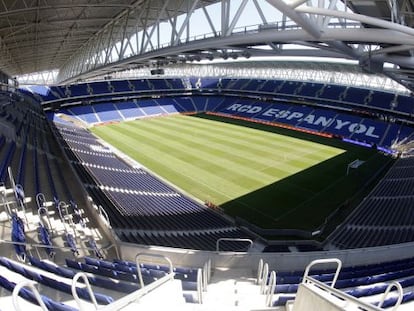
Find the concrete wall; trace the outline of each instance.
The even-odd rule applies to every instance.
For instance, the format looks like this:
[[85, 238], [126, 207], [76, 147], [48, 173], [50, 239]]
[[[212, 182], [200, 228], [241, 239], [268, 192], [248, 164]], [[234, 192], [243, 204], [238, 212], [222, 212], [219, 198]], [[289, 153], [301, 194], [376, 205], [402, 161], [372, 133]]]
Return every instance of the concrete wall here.
[[331, 251], [313, 252], [270, 253], [244, 253], [214, 252], [180, 249], [151, 246], [139, 246], [127, 243], [120, 243], [120, 254], [123, 259], [131, 260], [135, 260], [135, 255], [139, 253], [150, 253], [161, 254], [170, 258], [175, 266], [191, 266], [202, 267], [207, 260], [211, 259], [213, 267], [242, 268], [255, 270], [261, 258], [269, 264], [270, 270], [280, 271], [293, 270], [304, 270], [311, 260], [323, 258], [337, 258], [341, 260], [344, 266], [362, 265], [414, 257], [414, 243], [408, 243], [383, 247], [378, 247], [359, 249]]

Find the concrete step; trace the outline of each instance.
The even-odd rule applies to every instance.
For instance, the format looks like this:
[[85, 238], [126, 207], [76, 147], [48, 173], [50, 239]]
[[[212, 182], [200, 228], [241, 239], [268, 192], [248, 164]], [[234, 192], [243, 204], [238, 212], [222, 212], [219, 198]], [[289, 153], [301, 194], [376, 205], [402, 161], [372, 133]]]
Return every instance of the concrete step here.
[[265, 296], [260, 294], [260, 287], [255, 284], [255, 278], [248, 275], [253, 273], [244, 269], [237, 270], [237, 269], [226, 270], [220, 269], [216, 269], [210, 283], [207, 288], [207, 292], [204, 293], [203, 302], [203, 307], [207, 310], [218, 310], [222, 308], [233, 310], [246, 310], [261, 309], [265, 307]]

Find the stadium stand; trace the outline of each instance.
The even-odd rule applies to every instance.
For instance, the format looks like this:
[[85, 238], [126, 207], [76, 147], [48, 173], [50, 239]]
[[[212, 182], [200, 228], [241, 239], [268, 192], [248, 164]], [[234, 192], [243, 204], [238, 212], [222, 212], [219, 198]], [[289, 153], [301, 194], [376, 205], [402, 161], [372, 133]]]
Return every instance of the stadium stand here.
[[138, 101], [138, 104], [141, 110], [147, 116], [154, 116], [164, 114], [165, 112], [156, 101], [155, 101], [151, 99], [147, 100], [142, 100]]
[[121, 92], [130, 92], [132, 91], [130, 83], [128, 80], [113, 80], [109, 82], [111, 83], [111, 84], [114, 89], [113, 91], [116, 93]]
[[361, 105], [365, 105], [366, 103], [366, 99], [369, 95], [370, 91], [366, 89], [357, 88], [353, 87], [347, 87], [344, 93], [343, 101], [348, 102], [349, 102]]
[[409, 242], [414, 237], [412, 208], [414, 201], [414, 179], [411, 173], [413, 162], [412, 158], [397, 160], [393, 166], [370, 194], [365, 198], [354, 212], [338, 229], [333, 232], [328, 241], [338, 248], [358, 248], [370, 246], [379, 246]]
[[[382, 121], [357, 116], [323, 109], [314, 109], [307, 107], [281, 103], [276, 103], [272, 104], [249, 100], [238, 100], [235, 104], [234, 100], [229, 103], [225, 100], [217, 110], [221, 114], [261, 121], [265, 121], [275, 123], [280, 123], [306, 129], [320, 133], [327, 133], [341, 137], [349, 138], [370, 144], [380, 145], [389, 149], [393, 142], [391, 138], [395, 139], [395, 135], [387, 135], [390, 130], [392, 133], [399, 132], [398, 139], [402, 140], [412, 134], [412, 129], [395, 124], [388, 124]], [[404, 128], [403, 132], [400, 128]]]
[[94, 105], [95, 114], [96, 113], [98, 117], [102, 122], [117, 121], [123, 120], [121, 115], [116, 107], [113, 103], [102, 103]]
[[[78, 166], [81, 162], [95, 182], [91, 184], [84, 180], [86, 188], [92, 192], [102, 192], [115, 204], [115, 208], [109, 212], [112, 216], [112, 224], [116, 231], [124, 233], [120, 237], [137, 243], [145, 239], [145, 235], [140, 234], [140, 230], [146, 231], [150, 238], [155, 235], [156, 244], [168, 246], [168, 240], [182, 240], [179, 236], [175, 236], [167, 231], [184, 231], [191, 237], [195, 234], [191, 231], [201, 231], [203, 243], [199, 245], [214, 251], [215, 241], [221, 237], [228, 237], [230, 231], [234, 236], [243, 235], [241, 230], [236, 230], [231, 223], [202, 205], [191, 200], [142, 169], [130, 169], [124, 162], [102, 145], [90, 134], [85, 130], [57, 125], [59, 131], [66, 144], [71, 147], [71, 152], [80, 160], [74, 161]], [[190, 248], [197, 248], [197, 243], [191, 243], [196, 237], [188, 239], [190, 244], [181, 243], [181, 247]], [[165, 231], [166, 238], [162, 239], [163, 235], [155, 234], [150, 230]], [[246, 232], [243, 237], [250, 237]], [[72, 138], [76, 136], [76, 141]], [[143, 244], [151, 244], [147, 242]]]
[[[71, 295], [70, 285], [77, 272], [82, 271], [94, 289], [93, 297], [83, 285], [75, 290], [80, 297], [87, 300], [95, 298], [100, 307], [113, 304], [131, 294], [144, 296], [135, 263], [110, 254], [109, 259], [104, 259], [109, 253], [92, 242], [84, 226], [93, 226], [95, 217], [76, 204], [80, 197], [89, 197], [93, 206], [104, 207], [118, 244], [127, 246], [138, 245], [149, 248], [155, 245], [177, 249], [181, 251], [208, 250], [211, 257], [217, 249], [217, 241], [222, 238], [235, 238], [220, 243], [220, 251], [244, 251], [252, 249], [249, 242], [235, 241], [240, 238], [255, 239], [254, 235], [213, 211], [187, 197], [143, 168], [133, 167], [119, 158], [111, 149], [103, 145], [86, 129], [76, 126], [64, 116], [50, 113], [47, 119], [56, 121], [49, 124], [40, 106], [12, 104], [1, 106], [1, 123], [13, 128], [13, 135], [4, 131], [0, 138], [2, 197], [13, 202], [21, 202], [23, 209], [11, 207], [10, 218], [14, 218], [15, 258], [22, 260], [27, 257], [28, 264], [5, 257], [0, 258], [1, 273], [0, 284], [9, 295], [21, 281], [33, 280], [41, 284], [40, 290], [48, 293], [40, 298], [50, 310], [74, 310], [78, 307]], [[413, 130], [410, 126], [382, 121], [334, 110], [292, 104], [288, 102], [272, 103], [217, 94], [205, 96], [195, 96], [183, 96], [95, 103], [91, 105], [67, 107], [58, 112], [88, 124], [113, 121], [168, 113], [210, 111], [261, 121], [277, 122], [297, 128], [338, 135], [390, 148], [395, 141], [412, 138]], [[412, 158], [400, 158], [370, 194], [340, 227], [329, 237], [325, 249], [349, 249], [400, 244], [414, 241], [412, 218], [413, 194]], [[379, 304], [388, 283], [398, 281], [405, 292], [402, 296], [402, 307], [413, 301], [413, 259], [408, 259], [354, 266], [349, 261], [336, 280], [335, 289], [368, 303]], [[265, 274], [264, 292], [273, 294], [269, 305], [280, 308], [300, 294], [305, 269], [285, 268], [281, 259], [282, 266], [272, 265], [278, 271], [273, 291], [270, 272]], [[251, 92], [290, 90], [300, 96], [335, 97], [339, 90], [330, 92], [326, 85], [287, 83], [278, 84], [274, 81], [254, 80], [233, 81], [227, 80], [221, 85], [233, 90], [240, 88]], [[206, 282], [200, 277], [199, 268], [204, 265], [198, 263], [189, 268], [174, 268], [173, 279], [179, 283], [178, 290], [171, 290], [172, 295], [183, 297], [178, 304], [183, 308], [184, 301], [211, 303], [215, 284], [204, 285], [210, 289], [200, 297], [200, 282]], [[125, 85], [104, 81], [97, 87], [89, 82], [83, 95], [74, 95], [70, 86], [54, 91], [54, 99], [63, 100], [69, 89], [72, 96], [84, 96], [88, 100], [98, 93], [109, 92], [128, 92]], [[141, 277], [146, 286], [158, 286], [168, 275], [169, 268], [154, 263], [150, 266], [140, 265]], [[292, 247], [274, 244], [265, 248], [263, 252], [282, 252], [295, 255], [307, 253], [322, 257], [321, 248], [305, 244]], [[16, 180], [26, 192], [20, 200], [4, 193], [5, 189], [12, 187], [8, 170], [9, 166], [16, 175]], [[57, 263], [41, 259], [40, 252], [34, 252], [30, 240], [38, 241], [50, 252], [57, 252]], [[161, 79], [156, 82], [145, 82], [147, 88], [181, 88], [182, 80]], [[316, 280], [330, 284], [334, 270], [318, 270], [310, 276]], [[31, 290], [23, 289], [20, 296], [32, 302], [36, 302], [36, 297]], [[392, 307], [398, 299], [393, 295], [382, 303], [383, 307]], [[79, 189], [70, 177], [76, 171], [84, 187]], [[381, 97], [373, 93], [363, 104], [369, 104]], [[35, 197], [40, 193], [44, 194], [44, 199], [27, 201], [27, 197]], [[226, 277], [223, 271], [214, 276], [216, 281]], [[328, 125], [328, 118], [336, 122], [337, 129]], [[45, 209], [46, 215], [40, 224], [41, 208]], [[218, 83], [212, 78], [205, 85], [214, 85]], [[376, 106], [387, 110], [387, 104], [381, 103]], [[93, 302], [82, 302], [93, 308]], [[67, 158], [74, 169], [67, 167]], [[129, 87], [135, 82], [129, 81], [125, 84]], [[395, 110], [399, 105], [389, 104]]]
[[144, 115], [142, 111], [136, 103], [132, 101], [127, 101], [129, 102], [115, 103], [114, 104], [115, 106], [124, 119], [129, 119], [138, 118]]
[[[335, 282], [335, 289], [340, 289], [347, 294], [355, 298], [359, 298], [363, 301], [374, 305], [378, 305], [382, 295], [386, 290], [389, 283], [396, 281], [400, 283], [402, 288], [408, 289], [403, 298], [403, 304], [414, 300], [411, 290], [414, 281], [413, 276], [413, 259], [405, 259], [388, 262], [383, 262], [369, 265], [357, 266], [342, 268], [335, 279], [335, 270], [331, 269], [320, 269], [312, 271], [311, 277], [321, 282]], [[305, 271], [300, 270], [298, 271], [278, 271], [275, 281], [274, 292], [275, 298], [271, 304], [274, 306], [284, 306], [288, 300], [294, 300], [300, 284], [304, 279]], [[389, 307], [394, 305], [396, 301], [395, 296], [385, 301], [382, 307]], [[266, 276], [262, 276], [262, 282], [266, 285], [271, 273]]]
[[67, 114], [69, 115], [73, 115], [80, 119], [82, 121], [92, 124], [100, 122], [97, 115], [92, 106], [74, 106], [76, 107], [72, 107], [67, 110], [63, 110], [62, 112]]
[[394, 106], [394, 110], [395, 110], [407, 113], [411, 115], [414, 113], [414, 109], [412, 106], [411, 102], [411, 98], [406, 96], [397, 96], [397, 101], [395, 105]]
[[337, 101], [340, 100], [340, 97], [345, 88], [342, 87], [337, 85], [333, 85], [325, 84], [321, 89], [321, 94], [319, 94], [319, 97], [323, 98], [330, 99]]

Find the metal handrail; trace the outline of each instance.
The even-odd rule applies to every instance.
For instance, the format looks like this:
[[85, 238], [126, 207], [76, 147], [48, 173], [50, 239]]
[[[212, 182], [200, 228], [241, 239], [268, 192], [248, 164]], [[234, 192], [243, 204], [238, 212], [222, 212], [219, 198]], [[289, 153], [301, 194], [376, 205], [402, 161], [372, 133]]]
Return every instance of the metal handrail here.
[[132, 303], [137, 301], [144, 296], [150, 292], [158, 288], [167, 282], [171, 281], [171, 275], [166, 275], [161, 278], [136, 291], [133, 292], [105, 306], [102, 306], [98, 309], [101, 311], [109, 311], [120, 310], [124, 307]]
[[168, 257], [161, 255], [157, 254], [145, 253], [140, 253], [135, 256], [135, 260], [137, 269], [137, 272], [141, 288], [144, 288], [145, 286], [144, 281], [143, 283], [142, 273], [140, 267], [139, 258], [142, 257], [146, 256], [147, 257], [160, 258], [165, 260], [166, 261], [167, 261], [169, 268], [169, 273], [167, 274], [171, 275], [171, 279], [172, 279], [174, 275], [173, 270], [173, 266], [171, 261]]
[[106, 222], [108, 227], [111, 228], [111, 225], [108, 214], [107, 213], [104, 208], [100, 205], [98, 207], [99, 215], [103, 217]]
[[209, 258], [207, 262], [207, 283], [209, 283], [211, 279], [212, 270], [211, 265], [211, 259]]
[[36, 196], [36, 203], [38, 208], [40, 208], [44, 207], [44, 203], [46, 200], [44, 194], [40, 192]]
[[[22, 206], [24, 203], [25, 194], [24, 191], [23, 186], [19, 184], [16, 184], [14, 188], [16, 199], [19, 203], [21, 203]], [[22, 197], [21, 196], [23, 196], [22, 199], [22, 201], [18, 200]]]
[[262, 257], [259, 261], [258, 267], [257, 274], [256, 284], [260, 284], [261, 283], [261, 279], [264, 266], [264, 263]]
[[266, 294], [266, 305], [267, 307], [271, 307], [272, 305], [272, 300], [276, 286], [276, 273], [277, 272], [273, 271], [270, 273], [270, 277], [268, 286]]
[[57, 208], [59, 212], [59, 215], [64, 227], [66, 233], [68, 234], [69, 232], [67, 228], [68, 225], [72, 230], [75, 237], [77, 236], [75, 226], [70, 215], [68, 211], [68, 205], [67, 203], [63, 201], [59, 201]]
[[81, 277], [87, 289], [96, 311], [98, 309], [98, 305], [96, 299], [96, 298], [92, 290], [91, 286], [87, 277], [85, 273], [81, 272], [78, 272], [73, 278], [72, 280], [71, 289], [72, 294], [78, 306], [80, 311], [87, 311], [87, 310], [83, 308], [81, 303], [82, 301], [79, 297], [77, 291], [77, 287], [78, 279]]
[[[305, 284], [312, 284], [319, 289], [324, 291], [339, 299], [343, 302], [343, 301], [347, 301], [347, 305], [355, 304], [360, 309], [368, 311], [377, 311], [386, 310], [382, 308], [364, 301], [338, 289], [332, 287], [320, 281], [308, 276], [308, 282]], [[300, 286], [306, 285], [302, 283]], [[391, 310], [396, 310], [395, 308]]]
[[378, 307], [380, 307], [381, 308], [385, 300], [393, 287], [394, 287], [397, 289], [398, 295], [397, 301], [393, 308], [392, 307], [391, 311], [397, 310], [401, 303], [403, 298], [403, 289], [400, 283], [398, 282], [392, 282], [387, 286], [386, 290], [383, 295], [378, 305]]
[[12, 297], [13, 305], [15, 310], [18, 311], [22, 310], [20, 307], [18, 300], [18, 296], [21, 289], [25, 287], [29, 287], [32, 291], [38, 303], [42, 310], [47, 311], [48, 309], [42, 299], [37, 288], [33, 285], [37, 284], [36, 282], [28, 280], [19, 283], [15, 286], [12, 293]]
[[[58, 208], [59, 215], [62, 221], [65, 222], [65, 216], [69, 215], [68, 214], [67, 207], [68, 205], [63, 201], [59, 201], [57, 205], [57, 210]], [[67, 212], [65, 213], [67, 214], [63, 214], [63, 211]]]
[[202, 287], [203, 291], [207, 291], [208, 277], [208, 263], [206, 262], [203, 267], [203, 269], [200, 269], [202, 273], [202, 282], [203, 280], [202, 285], [203, 285]]
[[265, 294], [266, 284], [267, 286], [267, 280], [269, 272], [269, 266], [266, 262], [264, 265], [262, 276], [260, 282], [261, 287], [260, 288], [260, 292], [261, 294]]
[[8, 173], [10, 182], [13, 190], [14, 190], [16, 185], [15, 182], [14, 177], [12, 171], [12, 169], [9, 165], [7, 169]]
[[217, 252], [221, 251], [219, 250], [220, 242], [222, 241], [226, 241], [243, 242], [249, 242], [251, 247], [253, 245], [253, 241], [251, 239], [241, 238], [219, 238], [216, 242], [216, 252]]
[[[19, 207], [21, 208], [25, 219], [25, 223], [28, 229], [30, 229], [29, 226], [29, 222], [27, 216], [24, 200], [25, 195], [24, 192], [23, 186], [19, 184], [16, 184], [13, 189], [14, 189], [14, 193], [16, 201], [17, 209], [17, 211], [19, 211]], [[18, 192], [19, 190], [23, 195], [23, 197], [20, 201], [19, 197], [21, 196], [17, 194]]]
[[5, 207], [6, 213], [7, 213], [10, 220], [11, 220], [12, 216], [12, 211], [10, 207], [9, 202], [7, 199], [6, 188], [4, 188], [2, 198], [3, 204]]
[[308, 275], [311, 267], [312, 267], [317, 264], [324, 264], [335, 263], [337, 264], [337, 268], [332, 282], [330, 286], [333, 288], [338, 278], [340, 270], [342, 266], [342, 261], [336, 258], [329, 258], [327, 259], [320, 259], [314, 260], [307, 265], [309, 266], [306, 267], [302, 282], [303, 283], [305, 283], [307, 280]]
[[201, 268], [200, 267], [197, 271], [197, 291], [198, 303], [201, 304], [203, 303], [203, 297], [204, 283], [203, 272]]
[[[46, 208], [42, 206], [38, 208], [38, 215], [41, 228], [42, 226], [47, 232], [48, 233], [52, 233], [52, 228], [48, 213]], [[56, 254], [54, 251], [50, 251], [49, 256], [50, 259], [54, 259], [54, 258]], [[44, 214], [46, 218], [48, 226], [45, 226], [42, 214], [42, 211], [44, 211]], [[52, 249], [55, 248], [51, 245], [46, 245], [45, 244], [46, 248], [51, 247]]]
[[[38, 215], [40, 224], [44, 227], [51, 231], [52, 231], [52, 227], [48, 213], [48, 211], [45, 207], [41, 207], [39, 208], [38, 209]], [[45, 224], [43, 218], [43, 216], [44, 214], [47, 221], [47, 227]]]
[[11, 214], [9, 206], [8, 207], [8, 202], [6, 202], [6, 190], [4, 182], [0, 182], [0, 188], [2, 189], [1, 194], [2, 192], [1, 201], [2, 199], [2, 204], [5, 208], [6, 214], [7, 212], [9, 219], [11, 216]]

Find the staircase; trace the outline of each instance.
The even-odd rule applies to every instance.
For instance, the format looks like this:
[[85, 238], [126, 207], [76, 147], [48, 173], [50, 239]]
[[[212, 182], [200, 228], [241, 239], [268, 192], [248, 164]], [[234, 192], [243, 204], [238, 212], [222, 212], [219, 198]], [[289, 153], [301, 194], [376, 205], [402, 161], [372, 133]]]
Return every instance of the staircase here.
[[204, 294], [203, 299], [202, 310], [256, 310], [271, 309], [265, 307], [266, 296], [260, 294], [260, 286], [256, 284], [256, 278], [251, 276], [253, 273], [244, 269], [236, 269], [216, 268], [216, 269], [207, 288], [207, 290]]

